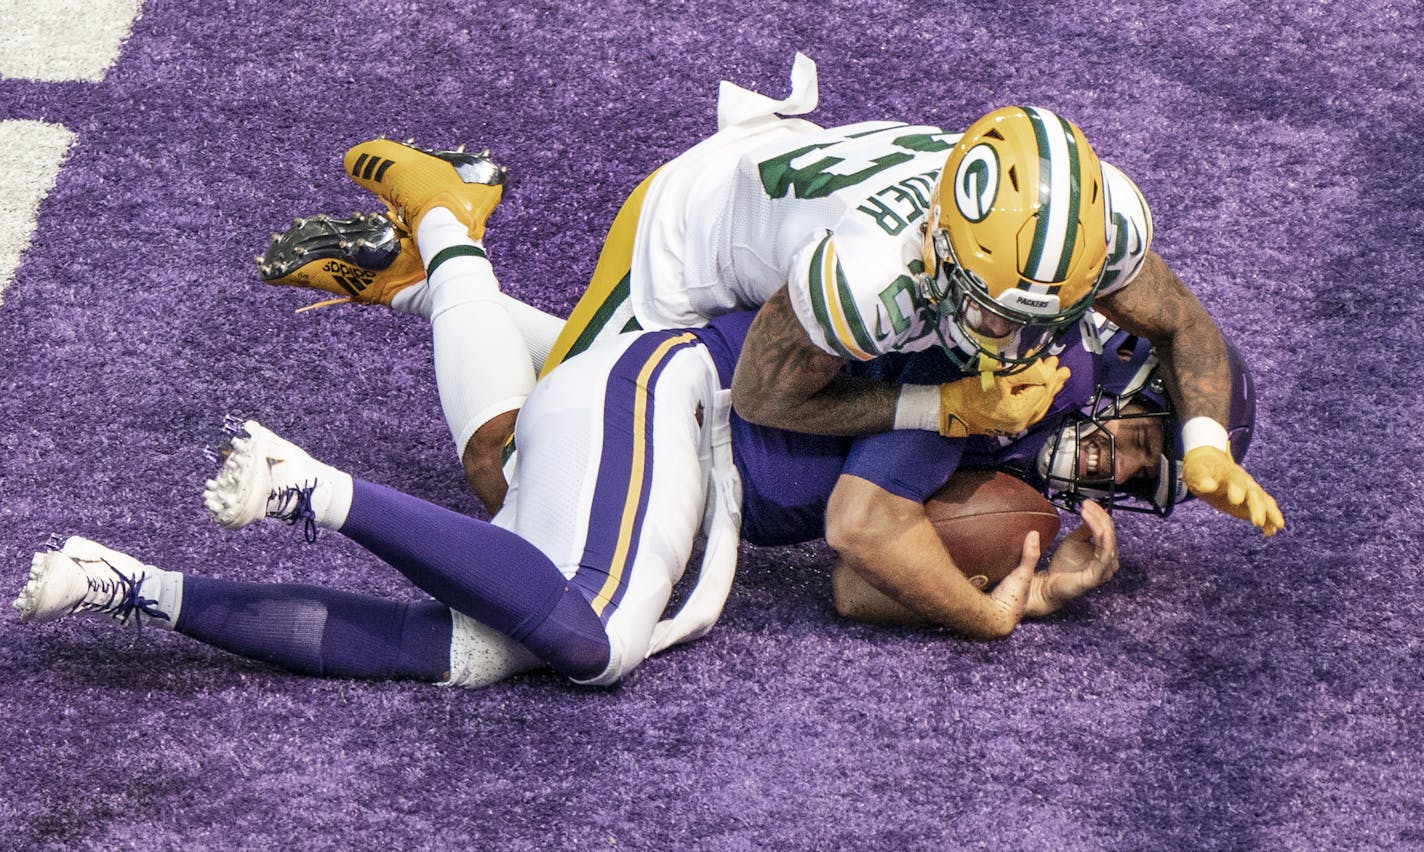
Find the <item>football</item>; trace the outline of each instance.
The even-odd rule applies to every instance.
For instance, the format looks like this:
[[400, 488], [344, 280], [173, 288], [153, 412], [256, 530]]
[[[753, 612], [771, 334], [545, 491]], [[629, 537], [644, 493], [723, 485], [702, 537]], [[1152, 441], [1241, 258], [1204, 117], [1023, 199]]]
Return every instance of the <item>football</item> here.
[[968, 577], [984, 576], [990, 586], [1017, 567], [1026, 533], [1038, 530], [1041, 549], [1046, 553], [1060, 528], [1060, 517], [1056, 508], [1032, 486], [1009, 474], [990, 470], [964, 470], [958, 472], [937, 492], [926, 501], [926, 512], [956, 564]]

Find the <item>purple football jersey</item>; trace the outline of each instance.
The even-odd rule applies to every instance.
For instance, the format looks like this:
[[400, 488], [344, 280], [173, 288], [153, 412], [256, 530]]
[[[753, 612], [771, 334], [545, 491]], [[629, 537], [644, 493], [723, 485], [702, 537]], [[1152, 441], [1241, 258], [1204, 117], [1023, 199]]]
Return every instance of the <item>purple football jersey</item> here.
[[[1070, 367], [1073, 375], [1040, 425], [1015, 441], [981, 436], [953, 439], [923, 430], [900, 430], [855, 438], [805, 434], [750, 424], [732, 412], [731, 421], [734, 459], [743, 483], [743, 539], [758, 545], [790, 544], [824, 536], [824, 512], [832, 490], [842, 473], [861, 477], [899, 496], [922, 502], [937, 491], [958, 468], [1010, 467], [1028, 474], [1038, 453], [1064, 413], [1086, 405], [1096, 384], [1094, 356], [1085, 349], [1076, 330], [1065, 335], [1059, 363]], [[845, 371], [860, 377], [908, 383], [937, 384], [965, 377], [938, 348], [917, 353], [888, 355], [871, 362], [848, 364]], [[724, 387], [730, 387], [735, 364], [755, 312], [747, 311], [719, 316], [695, 331], [712, 356]]]

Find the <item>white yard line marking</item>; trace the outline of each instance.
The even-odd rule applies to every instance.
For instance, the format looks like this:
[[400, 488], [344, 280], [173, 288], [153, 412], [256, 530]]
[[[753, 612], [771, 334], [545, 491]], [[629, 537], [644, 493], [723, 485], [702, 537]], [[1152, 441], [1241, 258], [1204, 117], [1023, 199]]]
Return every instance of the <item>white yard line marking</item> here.
[[0, 150], [11, 152], [12, 156], [6, 168], [0, 170], [0, 302], [18, 267], [22, 254], [29, 244], [36, 225], [36, 214], [41, 202], [53, 186], [64, 157], [77, 136], [63, 126], [33, 121], [0, 121]]
[[0, 77], [50, 82], [75, 81], [99, 82], [115, 62], [142, 5], [142, 0], [0, 0], [0, 70]]

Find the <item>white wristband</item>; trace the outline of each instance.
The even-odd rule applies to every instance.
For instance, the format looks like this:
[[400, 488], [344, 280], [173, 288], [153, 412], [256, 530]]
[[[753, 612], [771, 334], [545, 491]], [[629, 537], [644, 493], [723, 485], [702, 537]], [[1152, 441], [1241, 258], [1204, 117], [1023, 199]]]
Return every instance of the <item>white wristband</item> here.
[[1191, 419], [1182, 426], [1181, 433], [1184, 453], [1203, 446], [1213, 447], [1230, 454], [1228, 432], [1220, 423], [1206, 416], [1199, 416]]
[[921, 429], [938, 432], [940, 420], [940, 402], [939, 387], [935, 385], [921, 385], [907, 384], [901, 386], [897, 399], [894, 422], [894, 429]]

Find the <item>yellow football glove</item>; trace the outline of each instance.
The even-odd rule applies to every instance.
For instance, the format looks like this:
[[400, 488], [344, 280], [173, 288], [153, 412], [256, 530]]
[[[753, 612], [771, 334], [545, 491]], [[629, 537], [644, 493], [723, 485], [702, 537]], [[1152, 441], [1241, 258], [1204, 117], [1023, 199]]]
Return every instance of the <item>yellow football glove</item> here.
[[1229, 453], [1213, 446], [1200, 446], [1186, 452], [1183, 462], [1183, 477], [1189, 491], [1216, 509], [1237, 518], [1248, 520], [1269, 538], [1284, 527], [1284, 520], [1275, 500], [1239, 465], [1233, 461]]
[[974, 434], [995, 435], [1015, 435], [1043, 418], [1070, 375], [1069, 367], [1059, 367], [1057, 357], [1050, 357], [1036, 362], [1024, 371], [1010, 375], [994, 375], [987, 388], [982, 385], [980, 376], [975, 376], [940, 385], [940, 434], [950, 437], [963, 437]]

